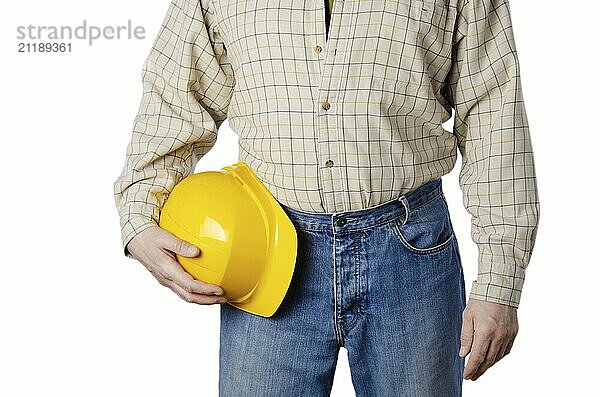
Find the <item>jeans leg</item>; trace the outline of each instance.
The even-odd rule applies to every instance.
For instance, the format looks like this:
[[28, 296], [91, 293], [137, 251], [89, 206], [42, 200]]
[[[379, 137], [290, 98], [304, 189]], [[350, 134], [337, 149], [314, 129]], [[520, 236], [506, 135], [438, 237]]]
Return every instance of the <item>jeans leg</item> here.
[[272, 317], [266, 318], [245, 312], [226, 304], [221, 306], [219, 385], [219, 396], [316, 396], [328, 396], [331, 390], [339, 350], [333, 326], [333, 285], [331, 265], [331, 239], [326, 233], [297, 229], [298, 241], [297, 261], [290, 286], [282, 304]]
[[[423, 253], [408, 249], [388, 224], [370, 231], [363, 240], [360, 260], [366, 264], [368, 287], [361, 318], [345, 337], [353, 384], [358, 396], [456, 397], [462, 395], [462, 375], [465, 359], [458, 356], [463, 310], [465, 306], [464, 278], [457, 244], [455, 239], [439, 250]], [[413, 231], [406, 229], [406, 235]], [[415, 220], [417, 214], [411, 214]], [[416, 236], [412, 241], [419, 241]]]

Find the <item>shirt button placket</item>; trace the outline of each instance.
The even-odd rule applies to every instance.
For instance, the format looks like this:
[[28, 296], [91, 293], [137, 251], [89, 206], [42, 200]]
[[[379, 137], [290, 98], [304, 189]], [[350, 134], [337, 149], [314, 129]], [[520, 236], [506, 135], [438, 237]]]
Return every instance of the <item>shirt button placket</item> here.
[[[328, 41], [323, 30], [318, 42], [313, 42], [312, 50], [317, 62], [320, 81], [316, 107], [317, 114], [316, 118], [317, 148], [317, 155], [319, 162], [319, 172], [322, 202], [325, 210], [330, 212], [336, 209], [336, 196], [338, 188], [335, 183], [340, 177], [340, 171], [336, 169], [339, 156], [339, 144], [337, 140], [335, 116], [327, 114], [333, 110], [331, 101], [336, 99], [335, 95], [337, 83], [334, 79], [336, 66], [331, 51], [335, 51], [336, 44], [331, 35]], [[321, 21], [323, 16], [315, 14], [316, 18]]]

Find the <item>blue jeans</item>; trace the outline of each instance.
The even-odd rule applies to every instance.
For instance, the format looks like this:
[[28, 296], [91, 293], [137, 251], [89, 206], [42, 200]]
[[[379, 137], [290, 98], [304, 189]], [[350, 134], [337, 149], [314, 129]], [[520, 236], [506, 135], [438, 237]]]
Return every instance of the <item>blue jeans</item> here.
[[290, 287], [278, 311], [270, 319], [250, 314], [226, 304], [220, 306], [219, 396], [329, 396], [340, 347], [346, 347], [353, 386], [357, 396], [408, 396], [441, 397], [461, 395], [464, 359], [458, 356], [463, 311], [466, 301], [463, 271], [458, 246], [439, 178], [428, 182], [396, 199], [374, 207], [332, 214], [303, 212], [281, 204], [296, 228], [298, 239], [297, 261]]

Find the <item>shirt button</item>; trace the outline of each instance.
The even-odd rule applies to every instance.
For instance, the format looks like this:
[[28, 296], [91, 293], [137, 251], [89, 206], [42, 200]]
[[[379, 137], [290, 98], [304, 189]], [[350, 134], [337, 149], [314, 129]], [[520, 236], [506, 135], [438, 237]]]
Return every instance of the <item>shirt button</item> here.
[[330, 109], [330, 103], [327, 101], [326, 101], [322, 104], [322, 108], [326, 110]]
[[318, 45], [317, 44], [314, 48], [314, 50], [316, 53], [320, 53], [322, 51], [322, 47]]
[[325, 164], [326, 166], [330, 168], [333, 167], [334, 164], [332, 160], [327, 160]]

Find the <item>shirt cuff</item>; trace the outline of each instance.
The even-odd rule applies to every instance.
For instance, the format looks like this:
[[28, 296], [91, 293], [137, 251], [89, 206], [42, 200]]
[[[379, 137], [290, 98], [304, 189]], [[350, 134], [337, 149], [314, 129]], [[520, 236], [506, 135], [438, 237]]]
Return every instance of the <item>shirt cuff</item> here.
[[476, 280], [473, 280], [469, 298], [502, 304], [517, 308], [519, 305], [525, 277], [525, 268], [512, 264], [493, 263], [489, 265], [481, 266]]

